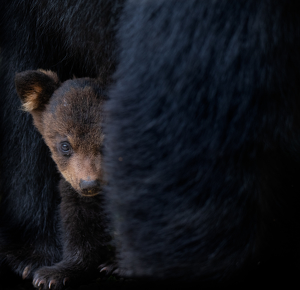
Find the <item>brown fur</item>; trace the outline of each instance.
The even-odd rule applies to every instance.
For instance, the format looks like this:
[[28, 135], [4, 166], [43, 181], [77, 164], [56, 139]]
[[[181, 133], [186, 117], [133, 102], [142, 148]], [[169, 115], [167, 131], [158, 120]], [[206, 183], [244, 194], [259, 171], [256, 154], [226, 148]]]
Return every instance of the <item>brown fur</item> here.
[[112, 254], [107, 248], [110, 238], [107, 229], [107, 218], [102, 208], [103, 204], [102, 186], [105, 182], [103, 177], [101, 149], [104, 137], [102, 130], [102, 125], [104, 118], [102, 107], [106, 98], [97, 82], [90, 79], [77, 79], [69, 80], [61, 84], [56, 74], [50, 71], [39, 70], [23, 72], [16, 75], [16, 87], [25, 108], [32, 115], [35, 126], [42, 135], [62, 176], [59, 187], [61, 196], [60, 213], [62, 225], [63, 260], [50, 267], [43, 267], [34, 273], [33, 286], [43, 289], [56, 289], [61, 289], [68, 279], [75, 284], [91, 277], [99, 272], [98, 268], [100, 264], [106, 263]]
[[[105, 97], [99, 98], [91, 86], [76, 87], [80, 79], [70, 80], [64, 83], [57, 90], [53, 91], [53, 88], [45, 86], [42, 88], [38, 80], [44, 78], [49, 78], [49, 84], [56, 83], [60, 83], [56, 74], [51, 71], [38, 70], [33, 72], [29, 71], [33, 79], [27, 83], [27, 88], [17, 89], [23, 102], [23, 107], [32, 114], [35, 125], [42, 135], [52, 154], [52, 157], [56, 164], [60, 172], [63, 176], [79, 194], [88, 196], [96, 194], [93, 190], [81, 190], [80, 185], [80, 180], [97, 180], [102, 184], [104, 183], [101, 165], [101, 159], [100, 148], [104, 138], [101, 127], [103, 120], [102, 108]], [[58, 147], [61, 142], [68, 142], [72, 148], [72, 154], [66, 158], [59, 150]], [[46, 97], [42, 96], [45, 91], [52, 94]], [[24, 79], [24, 72], [20, 77]], [[28, 81], [29, 76], [25, 75]], [[76, 88], [72, 87], [74, 84]]]
[[[101, 124], [103, 121], [103, 114], [100, 114], [103, 103], [103, 100], [98, 100], [91, 88], [85, 88], [79, 92], [72, 88], [63, 98], [58, 97], [54, 94], [54, 100], [46, 106], [46, 112], [42, 115], [43, 129], [43, 136], [46, 143], [49, 147], [51, 151], [53, 159], [56, 163], [60, 172], [78, 193], [85, 195], [80, 188], [80, 180], [93, 180], [97, 179], [103, 184], [103, 176], [101, 168], [101, 159], [100, 148], [104, 137], [101, 128]], [[57, 144], [64, 141], [69, 142], [73, 152], [71, 156], [66, 158], [57, 150]], [[73, 104], [81, 104], [84, 103], [86, 104], [82, 107]]]
[[24, 102], [23, 107], [24, 111], [25, 111], [29, 112], [34, 110], [37, 109], [38, 105], [36, 100], [37, 100], [39, 96], [42, 92], [42, 88], [37, 84], [32, 86], [31, 90], [28, 91], [24, 93], [24, 97], [26, 100], [26, 102]]
[[41, 112], [45, 112], [45, 106], [48, 102], [55, 90], [61, 85], [60, 81], [55, 73], [50, 71], [39, 70], [33, 71], [27, 71], [16, 74], [15, 81], [17, 92], [20, 97], [23, 104], [22, 108], [33, 116], [34, 124], [42, 134], [43, 128], [41, 121]]

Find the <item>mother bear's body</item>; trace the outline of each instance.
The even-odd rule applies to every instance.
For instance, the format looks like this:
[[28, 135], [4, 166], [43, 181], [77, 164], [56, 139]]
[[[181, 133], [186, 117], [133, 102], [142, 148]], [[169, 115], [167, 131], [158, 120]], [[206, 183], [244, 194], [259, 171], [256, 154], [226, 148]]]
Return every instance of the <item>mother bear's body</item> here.
[[[261, 1], [226, 1], [126, 0], [123, 18], [118, 23], [124, 0], [104, 1], [15, 0], [2, 2], [0, 9], [1, 56], [0, 109], [0, 159], [1, 163], [0, 256], [2, 265], [8, 265], [18, 274], [30, 277], [36, 268], [61, 260], [61, 244], [56, 234], [59, 221], [54, 218], [58, 201], [56, 186], [58, 179], [54, 165], [40, 135], [35, 131], [30, 117], [17, 110], [20, 105], [13, 83], [15, 72], [39, 68], [55, 70], [62, 80], [73, 77], [97, 77], [102, 84], [111, 84], [105, 147], [107, 176], [109, 183], [107, 190], [108, 210], [111, 214], [118, 253], [119, 266], [122, 273], [136, 277], [207, 279], [219, 280], [237, 273], [244, 265], [265, 251], [296, 255], [299, 250], [299, 239], [300, 111], [300, 23], [298, 1], [265, 0]], [[29, 273], [23, 271], [29, 264], [33, 270]], [[116, 24], [119, 28], [117, 43], [115, 39]], [[118, 69], [110, 82], [117, 63]]]

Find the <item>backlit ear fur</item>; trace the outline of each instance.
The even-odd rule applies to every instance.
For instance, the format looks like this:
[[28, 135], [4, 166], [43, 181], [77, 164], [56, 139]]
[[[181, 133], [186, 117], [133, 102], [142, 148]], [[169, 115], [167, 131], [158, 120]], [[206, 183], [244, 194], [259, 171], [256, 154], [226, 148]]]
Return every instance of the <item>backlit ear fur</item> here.
[[38, 130], [42, 133], [41, 117], [46, 104], [48, 104], [51, 97], [54, 92], [61, 84], [57, 74], [51, 71], [37, 70], [30, 70], [18, 73], [17, 73], [15, 77], [15, 84], [17, 92], [23, 104], [22, 109], [32, 114], [34, 121], [34, 123]]
[[54, 91], [60, 86], [60, 82], [58, 78], [57, 74], [51, 71], [37, 70], [31, 70], [22, 72], [16, 74], [15, 79], [15, 83], [18, 94], [22, 101], [24, 110], [30, 113], [35, 110], [43, 110], [45, 106], [48, 102]]

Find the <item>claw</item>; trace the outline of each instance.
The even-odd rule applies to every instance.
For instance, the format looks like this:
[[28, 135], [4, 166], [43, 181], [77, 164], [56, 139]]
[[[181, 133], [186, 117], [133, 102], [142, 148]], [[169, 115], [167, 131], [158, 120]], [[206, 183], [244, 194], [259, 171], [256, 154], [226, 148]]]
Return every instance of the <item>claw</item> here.
[[40, 287], [40, 285], [45, 284], [45, 281], [44, 280], [40, 280], [37, 286]]
[[29, 264], [28, 266], [26, 266], [22, 274], [22, 278], [23, 280], [26, 279], [30, 271], [31, 267]]
[[100, 265], [96, 268], [101, 269], [106, 266], [106, 264], [102, 264]]
[[52, 286], [56, 284], [56, 281], [55, 280], [51, 280], [48, 285], [48, 287], [50, 290]]
[[65, 277], [63, 281], [63, 285], [66, 286], [67, 285], [69, 281], [69, 277]]
[[100, 271], [100, 273], [104, 271], [107, 271], [107, 267], [103, 267]]
[[39, 280], [40, 279], [36, 278], [33, 280], [33, 283], [34, 287], [37, 287], [37, 282], [38, 284]]

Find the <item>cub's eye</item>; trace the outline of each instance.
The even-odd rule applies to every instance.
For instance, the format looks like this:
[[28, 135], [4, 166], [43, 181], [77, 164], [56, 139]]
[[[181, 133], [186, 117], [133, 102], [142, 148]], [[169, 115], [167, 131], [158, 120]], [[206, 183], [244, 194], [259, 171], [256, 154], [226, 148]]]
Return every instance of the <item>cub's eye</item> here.
[[65, 155], [70, 155], [72, 151], [72, 147], [71, 147], [70, 143], [65, 141], [66, 142], [61, 142], [59, 145], [59, 150]]

